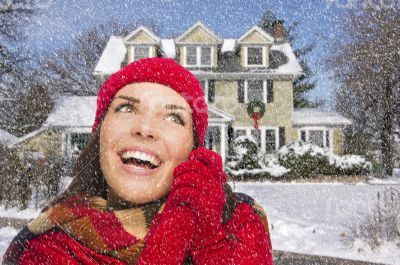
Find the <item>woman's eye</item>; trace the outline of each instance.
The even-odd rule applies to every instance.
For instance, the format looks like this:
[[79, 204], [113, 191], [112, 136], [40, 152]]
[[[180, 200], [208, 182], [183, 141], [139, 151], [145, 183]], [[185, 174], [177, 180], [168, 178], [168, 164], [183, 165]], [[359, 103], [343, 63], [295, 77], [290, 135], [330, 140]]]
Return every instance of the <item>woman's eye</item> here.
[[129, 104], [124, 104], [117, 106], [115, 111], [118, 112], [134, 112], [135, 110], [133, 106]]
[[183, 117], [182, 118], [181, 114], [177, 113], [171, 113], [173, 114], [168, 114], [166, 118], [166, 119], [181, 125], [184, 126], [185, 124]]

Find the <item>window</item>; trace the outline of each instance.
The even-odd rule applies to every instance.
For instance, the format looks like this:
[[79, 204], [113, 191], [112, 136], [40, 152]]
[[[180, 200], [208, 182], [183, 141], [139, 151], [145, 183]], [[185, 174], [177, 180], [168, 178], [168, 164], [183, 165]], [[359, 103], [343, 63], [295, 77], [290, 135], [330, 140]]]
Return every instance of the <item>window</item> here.
[[200, 83], [203, 89], [204, 95], [207, 103], [213, 103], [215, 99], [215, 94], [214, 90], [215, 84], [214, 80], [200, 80]]
[[235, 132], [235, 138], [236, 138], [240, 136], [245, 136], [247, 133], [245, 129], [236, 129]]
[[273, 153], [276, 149], [276, 131], [272, 129], [267, 129], [265, 132], [265, 139], [266, 149], [266, 153]]
[[196, 65], [197, 57], [197, 50], [195, 46], [188, 46], [190, 47], [186, 47], [186, 63], [188, 66], [191, 65]]
[[261, 130], [251, 129], [251, 134], [256, 141], [259, 147], [261, 144]]
[[212, 47], [206, 46], [186, 46], [186, 66], [211, 66], [212, 64]]
[[211, 65], [211, 47], [201, 47], [201, 65]]
[[88, 143], [89, 145], [90, 139], [90, 134], [88, 133], [71, 133], [70, 136], [70, 154], [71, 156], [75, 156], [79, 155], [81, 151], [85, 148]]
[[324, 142], [323, 131], [319, 130], [310, 130], [309, 133], [309, 142], [315, 145], [322, 147], [324, 147]]
[[263, 91], [264, 93], [263, 84], [264, 82], [261, 80], [251, 80], [253, 81], [248, 81], [248, 87], [247, 85], [248, 93], [248, 102], [255, 101], [263, 101]]
[[150, 57], [150, 47], [146, 46], [135, 46], [133, 49], [133, 60], [135, 61], [143, 58], [147, 58]]
[[248, 47], [247, 50], [247, 65], [251, 66], [252, 65], [263, 65], [263, 48], [261, 47]]
[[329, 129], [317, 128], [305, 128], [299, 131], [300, 135], [299, 136], [301, 141], [310, 143], [318, 146], [324, 148], [331, 148], [331, 134]]

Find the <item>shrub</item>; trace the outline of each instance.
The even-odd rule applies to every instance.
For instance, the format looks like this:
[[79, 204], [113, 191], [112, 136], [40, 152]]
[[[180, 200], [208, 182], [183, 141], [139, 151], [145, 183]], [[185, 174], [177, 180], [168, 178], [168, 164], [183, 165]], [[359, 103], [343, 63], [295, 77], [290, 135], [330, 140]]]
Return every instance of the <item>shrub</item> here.
[[382, 194], [378, 192], [377, 197], [377, 201], [374, 207], [370, 213], [363, 213], [358, 222], [348, 227], [346, 232], [341, 234], [340, 237], [341, 242], [346, 245], [352, 247], [359, 241], [363, 242], [373, 250], [377, 249], [386, 242], [393, 242], [400, 248], [400, 190], [393, 188], [387, 188]]

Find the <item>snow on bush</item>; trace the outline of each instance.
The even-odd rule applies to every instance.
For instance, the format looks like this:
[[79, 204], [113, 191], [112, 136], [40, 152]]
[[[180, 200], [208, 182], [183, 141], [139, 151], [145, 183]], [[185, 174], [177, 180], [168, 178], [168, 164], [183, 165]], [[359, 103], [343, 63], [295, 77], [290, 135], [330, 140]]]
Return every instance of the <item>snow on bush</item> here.
[[259, 149], [257, 142], [250, 136], [240, 136], [235, 140], [230, 148], [230, 154], [228, 155], [227, 172], [234, 178], [239, 180], [269, 178], [307, 178], [319, 175], [346, 175], [365, 174], [370, 172], [372, 165], [361, 156], [353, 155], [338, 156], [326, 149], [308, 143], [298, 142], [294, 142], [284, 146], [274, 154], [263, 154]]

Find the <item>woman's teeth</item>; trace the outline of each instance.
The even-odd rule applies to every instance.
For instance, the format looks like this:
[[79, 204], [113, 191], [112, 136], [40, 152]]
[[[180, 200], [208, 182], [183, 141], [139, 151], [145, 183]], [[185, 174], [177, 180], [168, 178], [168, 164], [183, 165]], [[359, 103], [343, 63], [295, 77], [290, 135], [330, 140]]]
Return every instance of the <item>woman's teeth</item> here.
[[149, 164], [153, 167], [157, 167], [160, 166], [161, 162], [158, 158], [154, 156], [143, 152], [137, 151], [126, 151], [121, 154], [121, 157], [124, 163], [133, 162], [137, 162], [141, 164]]

